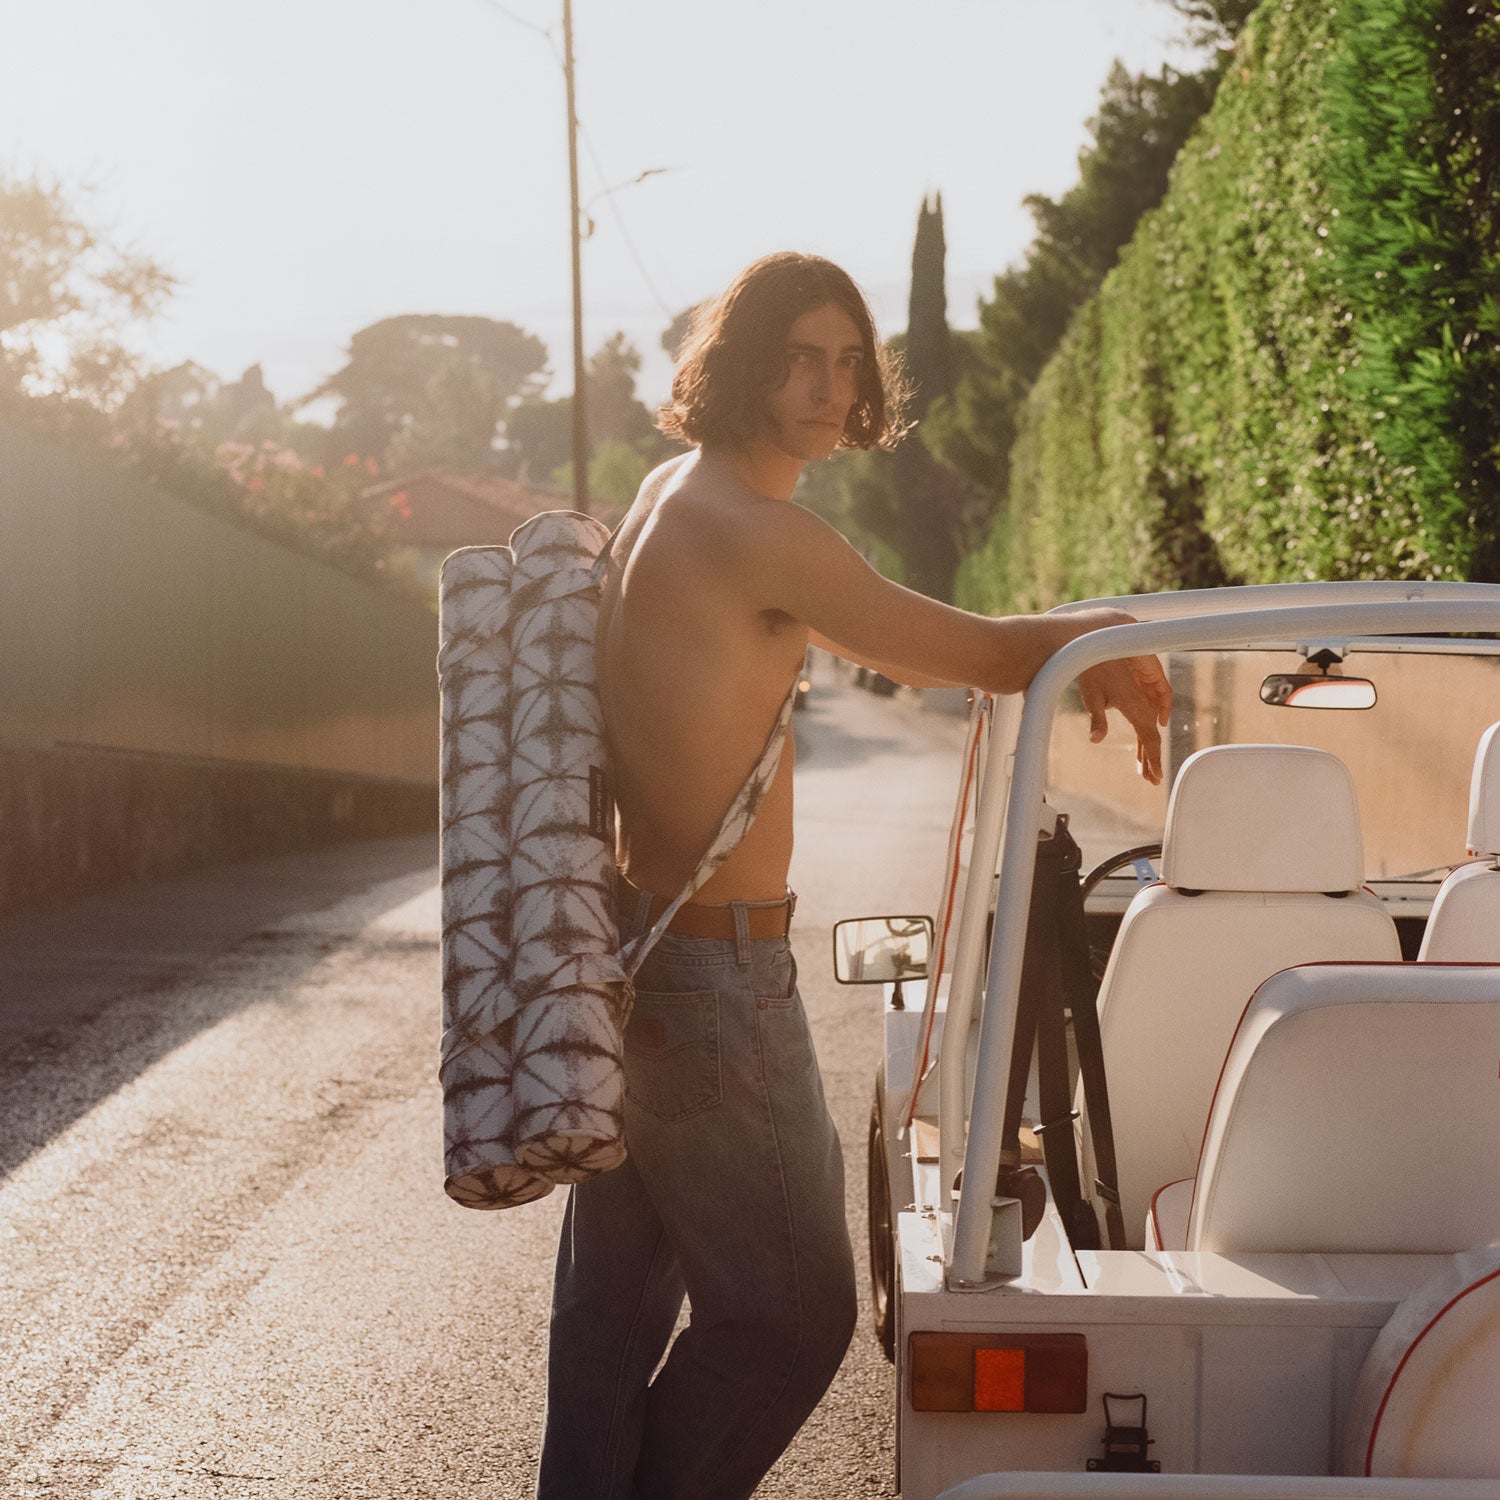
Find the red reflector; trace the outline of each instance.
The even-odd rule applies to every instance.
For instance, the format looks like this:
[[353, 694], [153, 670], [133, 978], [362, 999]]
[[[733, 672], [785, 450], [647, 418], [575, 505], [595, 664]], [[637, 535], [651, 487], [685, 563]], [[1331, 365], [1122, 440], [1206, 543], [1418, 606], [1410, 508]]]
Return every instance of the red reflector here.
[[1026, 1351], [1022, 1349], [997, 1349], [979, 1348], [974, 1351], [973, 1409], [977, 1411], [1022, 1411], [1026, 1409], [1025, 1397]]
[[913, 1332], [908, 1339], [909, 1398], [913, 1411], [1076, 1413], [1087, 1411], [1088, 1363], [1086, 1337], [1080, 1334]]

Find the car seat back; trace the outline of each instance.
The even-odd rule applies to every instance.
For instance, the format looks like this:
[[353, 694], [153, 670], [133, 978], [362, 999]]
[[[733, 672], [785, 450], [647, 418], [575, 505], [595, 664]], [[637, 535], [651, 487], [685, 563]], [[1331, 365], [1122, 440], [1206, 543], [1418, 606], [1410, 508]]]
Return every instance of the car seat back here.
[[1387, 964], [1319, 964], [1277, 972], [1258, 989], [1237, 1029], [1212, 1102], [1187, 1223], [1186, 1249], [1224, 1253], [1455, 1253], [1500, 1237], [1500, 1174], [1494, 1163], [1500, 1137], [1500, 971], [1485, 965]]
[[1487, 728], [1477, 748], [1471, 780], [1467, 837], [1468, 852], [1480, 857], [1477, 862], [1459, 867], [1446, 878], [1435, 897], [1418, 956], [1420, 961], [1500, 963], [1500, 722]]
[[[1170, 798], [1163, 841], [1163, 883], [1137, 893], [1122, 921], [1097, 1000], [1127, 1245], [1140, 1249], [1150, 1196], [1160, 1185], [1193, 1172], [1220, 1066], [1248, 998], [1271, 973], [1291, 965], [1329, 959], [1398, 959], [1397, 930], [1377, 898], [1362, 890], [1363, 850], [1353, 783], [1342, 761], [1322, 750], [1292, 746], [1234, 745], [1202, 750], [1184, 762]], [[1096, 1175], [1086, 1123], [1083, 1136], [1086, 1194]], [[1081, 1089], [1075, 1102], [1087, 1120]]]

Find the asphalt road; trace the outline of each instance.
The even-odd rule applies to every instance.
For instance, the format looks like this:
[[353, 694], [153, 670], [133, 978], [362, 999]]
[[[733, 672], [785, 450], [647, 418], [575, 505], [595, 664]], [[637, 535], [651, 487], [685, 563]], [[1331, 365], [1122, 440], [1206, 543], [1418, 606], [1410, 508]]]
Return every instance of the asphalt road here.
[[[0, 1498], [109, 1496], [113, 1500], [338, 1500], [354, 1496], [519, 1499], [530, 1494], [543, 1403], [546, 1309], [562, 1194], [499, 1216], [468, 1213], [447, 1202], [439, 1187], [440, 1108], [435, 1078], [439, 909], [431, 839], [365, 845], [231, 869], [0, 924]], [[796, 938], [803, 990], [848, 1163], [850, 1230], [863, 1251], [864, 1134], [879, 1037], [875, 995], [832, 983], [827, 929], [838, 916], [932, 908], [956, 779], [961, 721], [853, 690], [824, 667], [799, 729]], [[892, 1380], [866, 1319], [835, 1386], [757, 1495], [802, 1500], [892, 1495]]]

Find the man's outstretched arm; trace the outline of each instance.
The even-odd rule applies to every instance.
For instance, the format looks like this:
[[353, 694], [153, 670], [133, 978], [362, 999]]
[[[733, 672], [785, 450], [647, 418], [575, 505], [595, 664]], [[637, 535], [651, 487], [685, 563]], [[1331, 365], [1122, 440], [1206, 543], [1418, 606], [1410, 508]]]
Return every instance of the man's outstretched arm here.
[[[770, 500], [741, 515], [728, 541], [735, 584], [753, 609], [779, 610], [804, 623], [835, 650], [860, 660], [890, 663], [900, 676], [913, 672], [931, 681], [975, 686], [996, 694], [1024, 691], [1044, 662], [1061, 646], [1089, 631], [1134, 620], [1123, 612], [1105, 609], [1061, 615], [987, 617], [960, 610], [894, 584], [877, 573], [834, 528], [800, 506]], [[1171, 697], [1165, 675], [1154, 656], [1105, 663], [1080, 675], [1079, 685], [1095, 742], [1107, 733], [1106, 709], [1113, 707], [1123, 714], [1137, 732], [1137, 759], [1146, 778], [1158, 783], [1161, 776], [1160, 726], [1168, 721]]]
[[916, 688], [939, 687], [967, 687], [967, 684], [957, 683], [888, 662], [862, 657], [847, 648], [831, 642], [810, 627], [809, 632], [809, 644], [831, 653], [857, 665], [878, 672], [902, 685]]

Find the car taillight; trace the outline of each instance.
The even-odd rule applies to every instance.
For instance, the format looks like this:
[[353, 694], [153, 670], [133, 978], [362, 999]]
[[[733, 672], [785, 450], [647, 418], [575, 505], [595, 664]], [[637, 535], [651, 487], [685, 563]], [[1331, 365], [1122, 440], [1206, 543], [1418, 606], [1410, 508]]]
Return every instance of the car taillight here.
[[993, 1334], [928, 1332], [908, 1336], [911, 1406], [916, 1411], [1082, 1413], [1087, 1409], [1087, 1343], [1083, 1334]]

